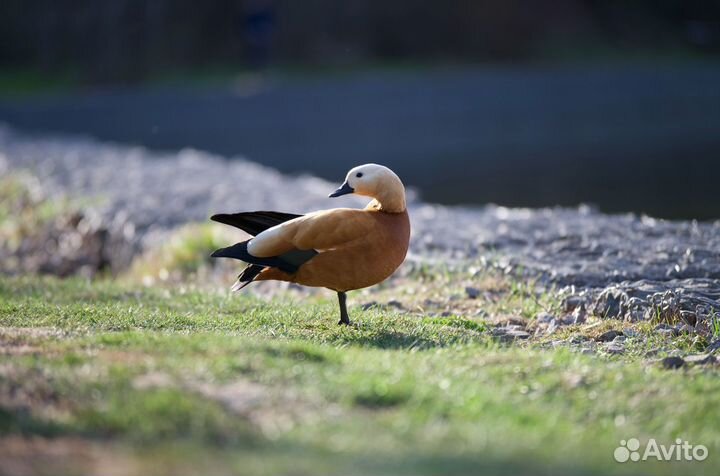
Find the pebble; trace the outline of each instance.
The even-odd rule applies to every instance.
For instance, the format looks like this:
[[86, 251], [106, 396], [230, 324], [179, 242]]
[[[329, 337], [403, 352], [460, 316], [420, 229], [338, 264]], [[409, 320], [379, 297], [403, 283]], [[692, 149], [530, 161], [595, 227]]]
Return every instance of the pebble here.
[[386, 309], [393, 308], [401, 310], [405, 309], [401, 302], [395, 300], [391, 300], [384, 304], [379, 303], [376, 301], [371, 301], [361, 304], [361, 308], [364, 310], [375, 309]]
[[663, 323], [662, 323], [655, 327], [655, 332], [664, 336], [669, 337], [675, 337], [679, 335], [679, 332], [677, 328], [668, 325]]
[[478, 289], [473, 287], [466, 287], [465, 290], [466, 294], [469, 299], [475, 299], [479, 297], [481, 293], [482, 292]]
[[609, 342], [604, 348], [604, 349], [607, 353], [614, 354], [621, 354], [625, 352], [625, 348], [624, 345], [617, 343], [613, 342]]
[[697, 323], [697, 317], [696, 312], [688, 310], [682, 310], [681, 312], [680, 310], [681, 317], [686, 323], [694, 327]]
[[682, 357], [674, 356], [670, 356], [662, 359], [661, 364], [664, 368], [669, 369], [677, 369], [682, 367], [685, 365], [685, 361]]
[[684, 324], [677, 328], [679, 334], [691, 334], [695, 333], [695, 329], [694, 326], [691, 326], [687, 324]]
[[580, 344], [589, 340], [590, 339], [586, 336], [582, 335], [574, 335], [569, 338], [569, 342], [572, 344]]
[[577, 308], [584, 306], [585, 301], [580, 296], [572, 295], [565, 298], [562, 303], [563, 310], [568, 313], [573, 312]]
[[361, 304], [361, 309], [364, 311], [366, 311], [373, 308], [378, 307], [378, 303], [375, 301], [372, 301], [368, 302]]
[[639, 332], [632, 328], [628, 327], [625, 327], [622, 332], [626, 337], [631, 337], [629, 338], [636, 337], [639, 335]]
[[714, 340], [710, 342], [710, 343], [705, 350], [710, 353], [713, 353], [719, 349], [720, 349], [720, 339], [714, 339]]
[[543, 311], [536, 314], [535, 319], [538, 323], [549, 323], [553, 321], [555, 321], [555, 317], [551, 314], [544, 311]]
[[531, 335], [527, 332], [514, 326], [506, 326], [504, 327], [497, 327], [493, 329], [492, 334], [504, 340], [528, 339]]
[[515, 339], [527, 339], [531, 336], [528, 332], [520, 330], [514, 329], [510, 329], [512, 330], [507, 331], [505, 335], [509, 336]]
[[545, 334], [548, 335], [555, 333], [557, 331], [558, 327], [557, 323], [555, 319], [552, 319], [548, 324], [546, 328], [545, 329]]
[[622, 336], [622, 332], [620, 331], [614, 330], [610, 330], [605, 332], [596, 338], [597, 341], [602, 342], [610, 342], [616, 339], [617, 338], [615, 337]]
[[689, 364], [701, 365], [705, 365], [712, 364], [716, 363], [716, 358], [711, 354], [697, 354], [685, 356], [684, 360]]

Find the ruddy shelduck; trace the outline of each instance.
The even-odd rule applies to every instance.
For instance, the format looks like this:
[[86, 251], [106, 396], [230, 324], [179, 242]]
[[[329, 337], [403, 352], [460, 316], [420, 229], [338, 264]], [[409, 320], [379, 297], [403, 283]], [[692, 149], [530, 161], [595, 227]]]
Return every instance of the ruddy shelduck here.
[[350, 169], [342, 186], [328, 196], [337, 197], [352, 193], [373, 198], [364, 209], [339, 208], [314, 212], [302, 215], [265, 211], [213, 215], [212, 220], [239, 228], [252, 235], [252, 239], [215, 251], [212, 256], [238, 259], [248, 263], [232, 289], [238, 290], [255, 281], [278, 280], [316, 287], [324, 287], [337, 292], [340, 310], [340, 324], [350, 324], [346, 306], [346, 292], [371, 286], [388, 278], [404, 261], [409, 246], [410, 226], [403, 183], [395, 173], [385, 166], [374, 164], [366, 164]]

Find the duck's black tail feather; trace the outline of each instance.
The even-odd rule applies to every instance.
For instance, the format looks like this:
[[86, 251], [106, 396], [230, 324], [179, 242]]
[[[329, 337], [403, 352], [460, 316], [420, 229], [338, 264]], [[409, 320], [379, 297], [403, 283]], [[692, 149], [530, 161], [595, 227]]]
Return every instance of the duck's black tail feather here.
[[242, 289], [255, 280], [256, 277], [266, 268], [263, 266], [251, 264], [245, 268], [239, 276], [236, 282], [232, 287], [232, 291], [238, 291]]
[[246, 212], [231, 214], [217, 214], [212, 216], [210, 220], [236, 227], [254, 236], [267, 229], [295, 218], [302, 216], [302, 215], [270, 211], [257, 211], [253, 212]]
[[277, 267], [287, 272], [290, 272], [287, 265], [276, 257], [264, 258], [259, 258], [252, 255], [248, 252], [247, 247], [249, 240], [243, 242], [237, 243], [229, 247], [218, 249], [212, 253], [211, 257], [216, 258], [220, 257], [237, 259], [245, 262], [251, 264], [259, 265], [265, 267]]
[[[223, 257], [237, 259], [251, 264], [242, 271], [233, 289], [234, 291], [242, 289], [253, 281], [266, 267], [275, 267], [287, 273], [292, 274], [296, 273], [299, 267], [317, 254], [316, 250], [293, 250], [282, 255], [273, 257], [261, 258], [250, 255], [247, 249], [249, 240], [225, 248], [219, 249], [212, 253], [211, 257]], [[254, 236], [267, 229], [301, 216], [296, 214], [268, 211], [256, 211], [231, 214], [219, 214], [211, 216], [211, 220], [236, 227]]]
[[275, 267], [287, 273], [294, 274], [302, 264], [318, 254], [316, 250], [293, 250], [278, 256], [261, 258], [253, 256], [248, 252], [247, 247], [249, 240], [243, 242], [237, 243], [229, 247], [219, 249], [212, 253], [211, 258], [223, 257], [237, 259], [253, 265], [258, 265], [262, 267]]

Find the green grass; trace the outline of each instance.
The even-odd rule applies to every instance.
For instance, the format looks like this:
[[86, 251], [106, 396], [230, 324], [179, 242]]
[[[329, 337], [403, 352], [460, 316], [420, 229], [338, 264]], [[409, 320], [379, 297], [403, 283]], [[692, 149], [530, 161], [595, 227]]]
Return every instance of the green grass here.
[[[107, 282], [29, 278], [0, 278], [0, 442], [0, 457], [33, 466], [35, 474], [84, 474], [90, 465], [122, 463], [130, 473], [145, 474], [389, 474], [715, 474], [720, 443], [720, 381], [715, 368], [697, 367], [671, 372], [638, 357], [619, 358], [583, 355], [568, 348], [544, 349], [542, 343], [502, 344], [492, 339], [483, 322], [458, 316], [430, 317], [382, 309], [351, 309], [356, 327], [338, 327], [334, 298], [276, 299], [270, 303], [248, 294], [135, 287]], [[615, 463], [611, 455], [620, 440], [635, 437], [670, 444], [678, 437], [709, 448], [710, 457], [703, 463]], [[91, 463], [81, 457], [52, 460], [52, 445], [93, 448]], [[25, 446], [33, 458], [23, 458], [16, 445]]]

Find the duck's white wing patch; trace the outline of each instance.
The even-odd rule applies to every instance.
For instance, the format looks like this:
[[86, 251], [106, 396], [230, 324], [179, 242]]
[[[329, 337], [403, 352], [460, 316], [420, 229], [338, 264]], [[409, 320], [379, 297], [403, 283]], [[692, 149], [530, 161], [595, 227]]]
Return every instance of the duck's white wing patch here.
[[258, 257], [266, 257], [277, 256], [294, 249], [305, 250], [314, 249], [320, 251], [334, 248], [355, 240], [360, 239], [374, 232], [375, 222], [368, 211], [355, 209], [334, 209], [312, 213], [287, 222], [262, 232], [250, 241], [248, 245], [248, 252], [252, 255]]

